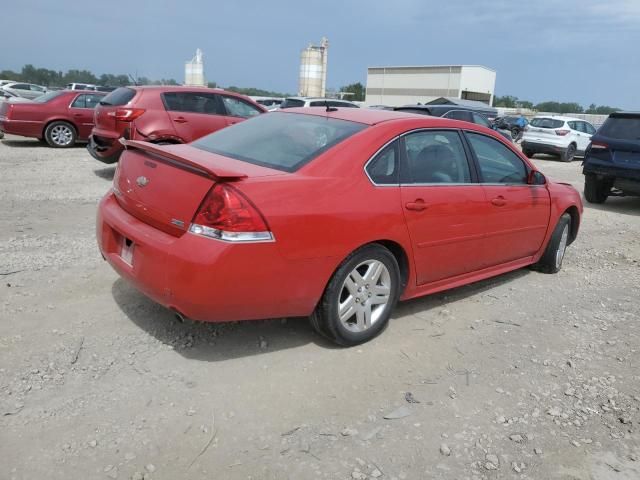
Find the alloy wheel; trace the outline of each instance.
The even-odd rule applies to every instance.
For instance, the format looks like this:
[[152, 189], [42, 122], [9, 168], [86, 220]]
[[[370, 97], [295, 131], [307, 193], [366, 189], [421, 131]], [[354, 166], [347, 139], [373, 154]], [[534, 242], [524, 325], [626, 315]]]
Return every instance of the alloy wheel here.
[[347, 329], [353, 332], [362, 332], [367, 330], [379, 320], [390, 300], [391, 292], [391, 274], [383, 262], [376, 260], [368, 260], [357, 265], [344, 280], [338, 300], [338, 314], [341, 324]]
[[50, 135], [51, 140], [58, 146], [66, 146], [70, 144], [73, 138], [73, 132], [69, 126], [63, 125], [57, 125], [52, 128]]

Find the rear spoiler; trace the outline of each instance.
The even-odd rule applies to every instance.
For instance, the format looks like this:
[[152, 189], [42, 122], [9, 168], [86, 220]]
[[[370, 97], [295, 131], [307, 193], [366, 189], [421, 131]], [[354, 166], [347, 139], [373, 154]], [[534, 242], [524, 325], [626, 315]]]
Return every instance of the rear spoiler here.
[[207, 177], [216, 180], [235, 180], [247, 178], [246, 174], [231, 171], [216, 167], [213, 169], [205, 165], [193, 161], [183, 156], [167, 150], [167, 146], [158, 145], [147, 142], [120, 138], [119, 141], [126, 149], [133, 149], [142, 151], [158, 157], [163, 160], [176, 166], [186, 168]]

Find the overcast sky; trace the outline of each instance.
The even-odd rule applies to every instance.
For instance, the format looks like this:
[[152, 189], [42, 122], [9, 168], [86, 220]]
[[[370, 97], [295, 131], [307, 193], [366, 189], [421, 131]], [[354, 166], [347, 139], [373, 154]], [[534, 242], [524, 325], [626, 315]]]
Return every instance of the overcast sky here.
[[496, 94], [511, 94], [534, 102], [554, 100], [613, 105], [629, 109], [640, 109], [640, 52], [640, 0], [328, 0], [312, 2], [297, 0], [179, 0], [113, 0], [100, 2], [67, 0], [22, 0], [7, 2], [2, 9], [3, 21], [0, 52], [0, 69], [19, 69], [26, 63], [57, 70], [88, 69], [96, 73], [130, 73], [155, 79], [166, 78], [184, 79], [184, 62], [190, 59], [198, 47], [204, 51], [205, 76], [223, 86], [254, 87], [296, 93], [300, 51], [311, 42], [318, 43], [323, 35], [330, 39], [327, 85], [335, 88], [358, 81], [365, 83], [367, 66], [454, 64], [481, 64], [497, 70]]

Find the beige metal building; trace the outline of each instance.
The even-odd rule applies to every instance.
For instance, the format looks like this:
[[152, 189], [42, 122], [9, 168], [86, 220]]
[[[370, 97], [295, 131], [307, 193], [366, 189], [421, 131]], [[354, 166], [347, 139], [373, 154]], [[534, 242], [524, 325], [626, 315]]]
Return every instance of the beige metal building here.
[[316, 46], [311, 44], [301, 52], [301, 58], [299, 80], [299, 95], [311, 97], [325, 97], [326, 87], [327, 62], [328, 48], [328, 40], [323, 37], [320, 46]]
[[496, 71], [483, 66], [467, 65], [453, 65], [449, 66], [410, 66], [388, 67], [368, 67], [365, 105], [380, 105], [397, 106], [428, 102], [439, 97], [451, 97], [469, 100], [481, 101], [490, 105], [493, 99], [495, 87]]

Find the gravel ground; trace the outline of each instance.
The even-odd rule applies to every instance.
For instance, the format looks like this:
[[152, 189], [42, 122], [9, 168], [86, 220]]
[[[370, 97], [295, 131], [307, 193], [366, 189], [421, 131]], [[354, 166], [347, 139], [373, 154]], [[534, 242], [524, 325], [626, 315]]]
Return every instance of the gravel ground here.
[[[613, 198], [601, 207], [586, 206], [580, 237], [568, 250], [563, 271], [549, 276], [525, 269], [465, 287], [399, 305], [388, 329], [378, 339], [354, 349], [337, 349], [311, 332], [306, 320], [277, 320], [214, 325], [180, 322], [121, 280], [99, 256], [94, 239], [95, 204], [109, 187], [115, 169], [92, 160], [83, 147], [56, 151], [31, 140], [7, 136], [0, 146], [0, 479], [110, 478], [115, 479], [497, 479], [510, 478], [591, 480], [640, 478], [640, 324], [640, 198]], [[580, 162], [565, 164], [548, 157], [534, 160], [549, 177], [570, 181], [582, 191]]]

